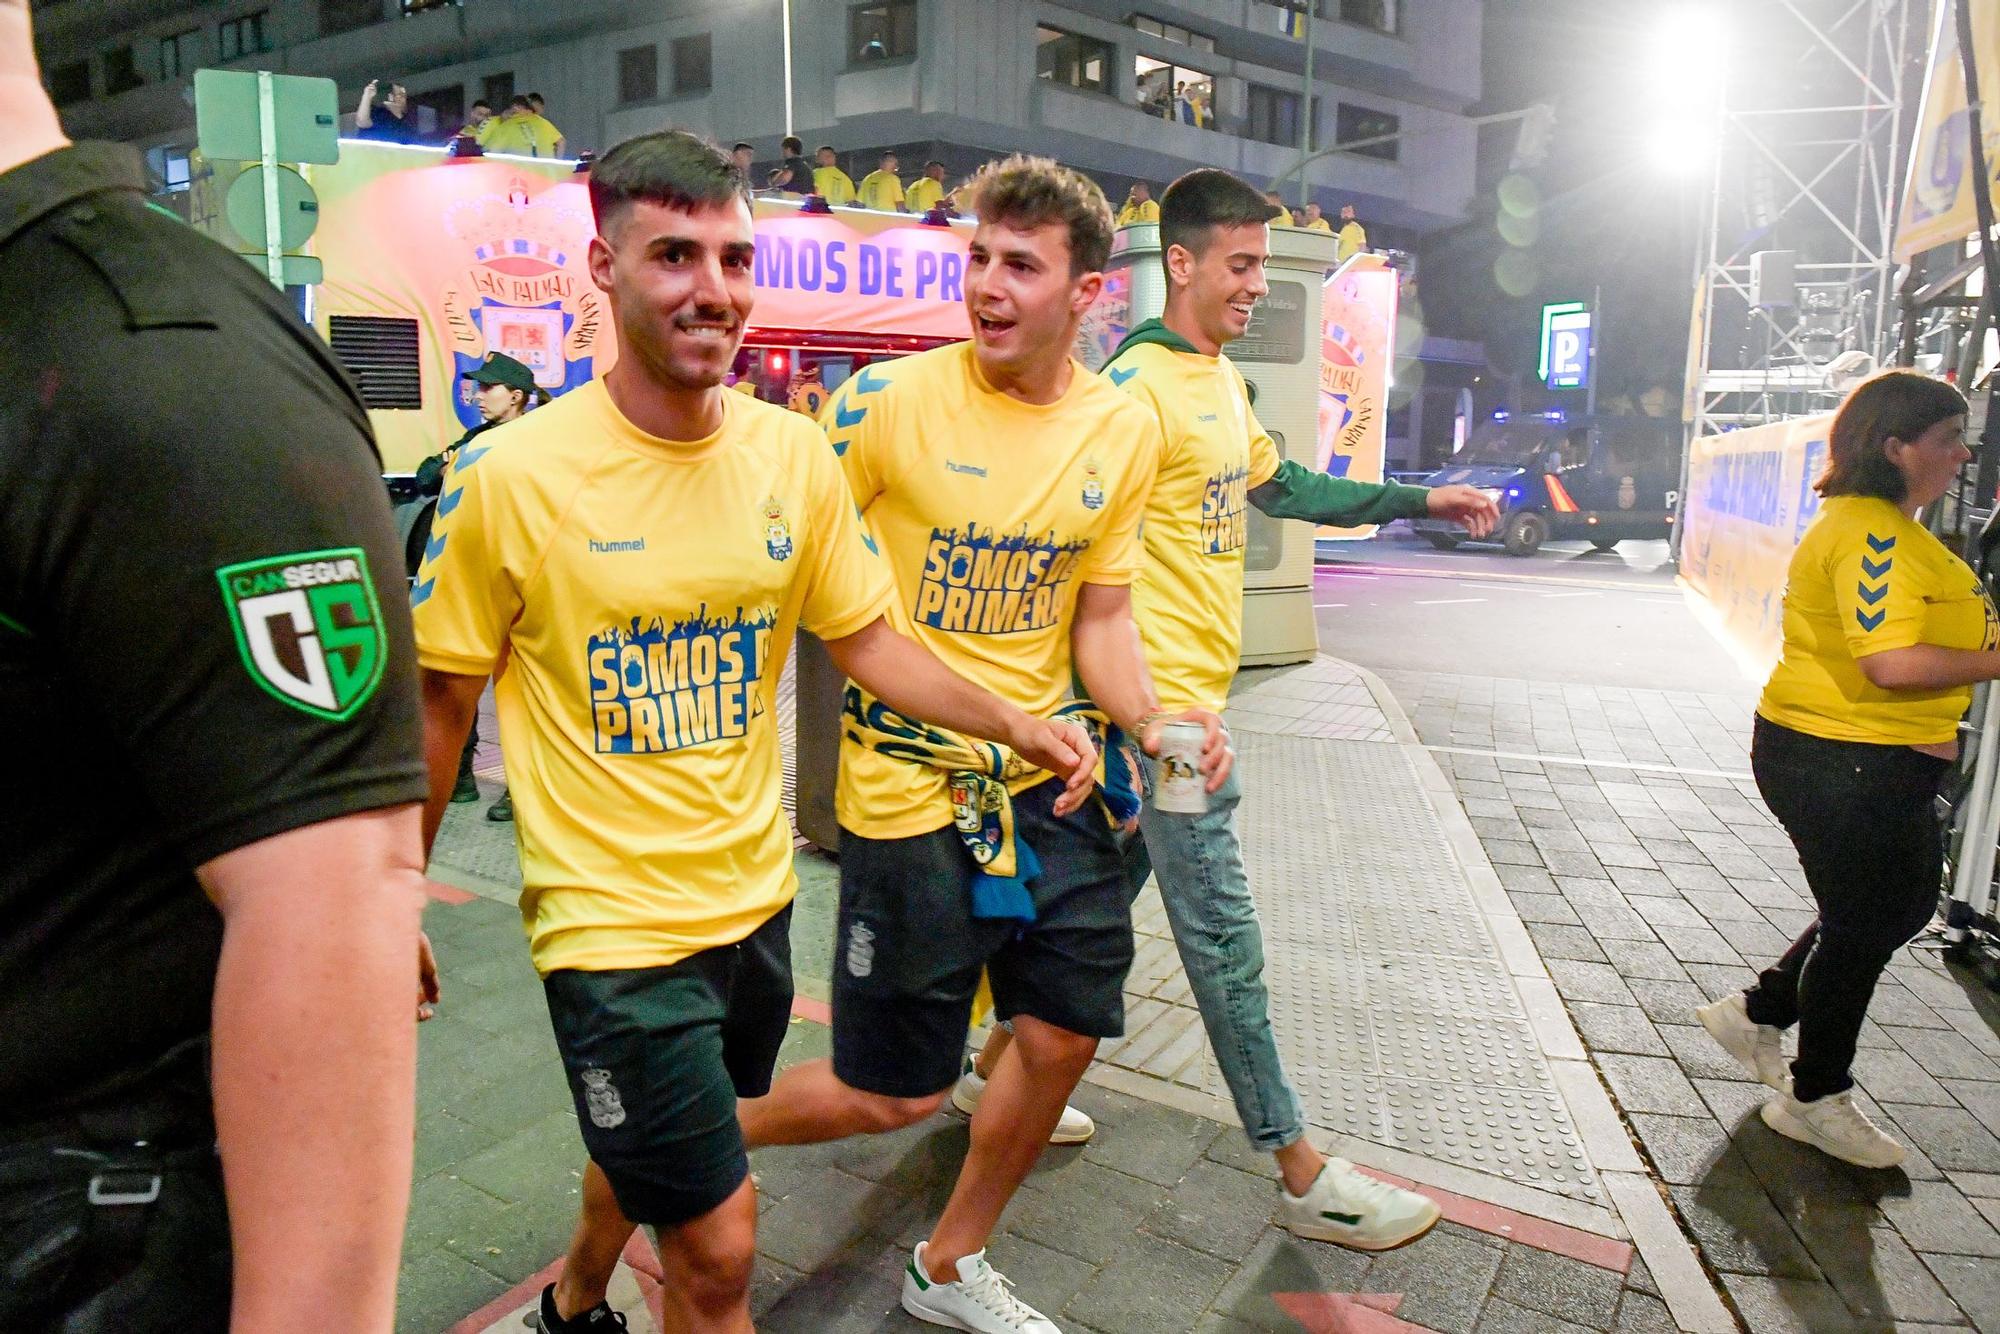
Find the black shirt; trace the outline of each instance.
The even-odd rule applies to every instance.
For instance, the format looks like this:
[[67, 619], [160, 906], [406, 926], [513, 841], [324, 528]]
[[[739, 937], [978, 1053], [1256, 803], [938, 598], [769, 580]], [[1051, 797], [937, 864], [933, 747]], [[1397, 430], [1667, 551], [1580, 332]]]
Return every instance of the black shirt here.
[[419, 133], [407, 117], [396, 115], [379, 103], [370, 108], [371, 125], [356, 128], [355, 138], [376, 140], [400, 144], [416, 144], [419, 139]]
[[0, 176], [0, 526], [0, 1116], [16, 1126], [137, 1081], [206, 1034], [222, 924], [193, 869], [226, 852], [299, 826], [424, 797], [417, 678], [402, 564], [364, 407], [330, 353], [252, 266], [147, 203], [139, 156], [119, 145], [87, 144], [49, 154]]
[[778, 187], [783, 190], [804, 194], [815, 193], [815, 180], [812, 167], [802, 156], [793, 155], [782, 158], [778, 174], [788, 170], [791, 174], [789, 181]]

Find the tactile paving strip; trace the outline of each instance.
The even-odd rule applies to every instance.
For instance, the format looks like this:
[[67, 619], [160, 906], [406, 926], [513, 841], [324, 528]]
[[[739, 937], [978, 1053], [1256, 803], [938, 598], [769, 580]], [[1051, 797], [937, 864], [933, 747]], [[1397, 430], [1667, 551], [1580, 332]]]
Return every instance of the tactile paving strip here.
[[[1263, 921], [1274, 1032], [1311, 1124], [1593, 1203], [1603, 1193], [1500, 957], [1408, 759], [1397, 745], [1329, 737], [1273, 734], [1261, 716], [1238, 719], [1234, 731], [1246, 797], [1239, 816], [1247, 868]], [[1154, 969], [1134, 982], [1128, 1037], [1102, 1058], [1227, 1099], [1228, 1091], [1208, 1050], [1186, 1051], [1191, 998], [1165, 1004], [1172, 981]], [[1169, 931], [1151, 886], [1135, 908], [1142, 956]]]

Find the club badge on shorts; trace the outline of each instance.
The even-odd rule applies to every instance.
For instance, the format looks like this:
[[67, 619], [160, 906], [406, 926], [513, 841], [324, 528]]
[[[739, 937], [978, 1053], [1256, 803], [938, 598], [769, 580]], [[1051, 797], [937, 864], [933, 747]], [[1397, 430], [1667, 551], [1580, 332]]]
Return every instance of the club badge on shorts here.
[[763, 506], [767, 551], [771, 559], [782, 562], [790, 557], [793, 552], [793, 545], [791, 533], [779, 502], [774, 498], [768, 498]]
[[265, 691], [290, 706], [331, 721], [345, 721], [371, 697], [382, 677], [386, 653], [383, 623], [365, 551], [352, 547], [275, 556], [221, 567], [216, 573], [245, 669]]
[[585, 1087], [585, 1097], [588, 1113], [593, 1124], [602, 1129], [614, 1128], [626, 1121], [626, 1113], [619, 1093], [612, 1084], [610, 1072], [600, 1068], [589, 1068], [582, 1071], [580, 1077]]

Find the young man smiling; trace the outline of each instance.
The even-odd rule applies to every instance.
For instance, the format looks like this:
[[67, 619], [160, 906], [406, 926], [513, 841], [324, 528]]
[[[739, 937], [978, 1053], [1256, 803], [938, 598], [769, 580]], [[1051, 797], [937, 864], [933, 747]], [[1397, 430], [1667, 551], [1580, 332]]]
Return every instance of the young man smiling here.
[[[1493, 502], [1471, 487], [1423, 488], [1347, 481], [1283, 461], [1251, 410], [1245, 382], [1222, 348], [1244, 335], [1256, 303], [1267, 293], [1269, 198], [1226, 172], [1204, 168], [1172, 183], [1161, 204], [1161, 244], [1169, 291], [1163, 318], [1136, 327], [1105, 367], [1107, 376], [1147, 409], [1162, 427], [1165, 451], [1143, 522], [1146, 566], [1133, 588], [1134, 609], [1162, 700], [1168, 708], [1221, 708], [1239, 662], [1247, 505], [1276, 517], [1347, 526], [1427, 514], [1450, 517], [1483, 536], [1496, 518]], [[1282, 1180], [1280, 1222], [1296, 1235], [1372, 1251], [1405, 1244], [1437, 1222], [1438, 1207], [1422, 1196], [1390, 1187], [1321, 1152], [1307, 1140], [1299, 1101], [1285, 1076], [1270, 1023], [1260, 924], [1244, 873], [1235, 822], [1240, 789], [1233, 773], [1200, 816], [1160, 811], [1147, 799], [1140, 816], [1143, 837], [1127, 845], [1135, 885], [1152, 869], [1214, 1052], [1252, 1145], [1275, 1156]], [[978, 1065], [991, 1067], [996, 1043], [990, 1042]]]
[[522, 911], [590, 1159], [581, 1220], [561, 1282], [543, 1290], [539, 1317], [545, 1334], [610, 1327], [603, 1289], [634, 1221], [655, 1226], [674, 1329], [746, 1331], [757, 1206], [737, 1117], [737, 1097], [765, 1092], [790, 1016], [791, 841], [781, 805], [775, 689], [795, 624], [811, 625], [843, 671], [904, 716], [930, 718], [1065, 776], [1050, 783], [1074, 803], [1089, 790], [1094, 747], [1082, 727], [1035, 717], [954, 675], [887, 623], [892, 589], [821, 434], [805, 417], [723, 390], [752, 308], [754, 235], [745, 174], [717, 149], [683, 133], [663, 132], [624, 142], [591, 172], [591, 276], [612, 304], [619, 357], [606, 376], [495, 432], [458, 459], [414, 593], [431, 779], [425, 838], [433, 837], [451, 789], [458, 751], [485, 681], [495, 672], [523, 865]]
[[[741, 1112], [746, 1137], [755, 1144], [803, 1143], [898, 1128], [934, 1113], [953, 1084], [982, 967], [990, 974], [997, 1014], [1014, 1023], [1013, 1055], [995, 1071], [972, 1122], [970, 1150], [944, 1214], [905, 1269], [903, 1308], [926, 1322], [989, 1334], [1053, 1334], [1057, 1326], [1011, 1293], [983, 1255], [992, 1227], [1047, 1141], [1100, 1039], [1123, 1032], [1122, 985], [1133, 955], [1129, 900], [1110, 817], [1100, 801], [1074, 801], [1032, 763], [995, 755], [976, 781], [933, 752], [939, 745], [850, 689], [836, 802], [843, 833], [831, 1059], [794, 1066]], [[865, 521], [896, 581], [891, 621], [963, 674], [1038, 717], [1060, 709], [1073, 672], [1112, 723], [1153, 751], [1171, 715], [1200, 721], [1207, 731], [1202, 767], [1212, 786], [1225, 781], [1231, 759], [1218, 716], [1205, 709], [1170, 715], [1160, 707], [1140, 652], [1128, 588], [1142, 561], [1137, 529], [1159, 455], [1157, 421], [1068, 356], [1079, 322], [1099, 292], [1112, 234], [1110, 209], [1094, 183], [1045, 159], [1015, 158], [986, 167], [970, 186], [979, 223], [970, 244], [965, 293], [973, 340], [858, 373], [838, 389], [823, 418]]]

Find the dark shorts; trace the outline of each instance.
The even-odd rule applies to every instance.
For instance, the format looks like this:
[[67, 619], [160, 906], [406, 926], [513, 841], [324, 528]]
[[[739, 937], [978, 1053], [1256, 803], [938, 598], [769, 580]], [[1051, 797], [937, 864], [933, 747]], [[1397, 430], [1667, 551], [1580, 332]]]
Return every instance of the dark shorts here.
[[1014, 797], [1016, 832], [1033, 847], [1044, 869], [1031, 888], [1038, 915], [1034, 923], [973, 919], [970, 912], [974, 865], [953, 827], [901, 839], [876, 840], [842, 829], [840, 900], [832, 990], [834, 1071], [850, 1087], [890, 1097], [921, 1098], [949, 1087], [957, 1077], [980, 973], [987, 969], [1000, 1020], [1024, 1014], [1078, 1034], [1105, 1039], [1124, 1033], [1123, 985], [1133, 958], [1130, 890], [1117, 842], [1097, 799], [1059, 820], [1051, 809], [1063, 786], [1052, 779]]
[[743, 940], [655, 968], [598, 971], [558, 970], [545, 979], [545, 993], [558, 1046], [571, 1087], [586, 1149], [608, 1179], [622, 1212], [636, 1223], [672, 1227], [700, 1217], [728, 1199], [748, 1176], [748, 1161], [737, 1117], [737, 1098], [765, 1095], [788, 1027], [792, 997], [788, 906]]

